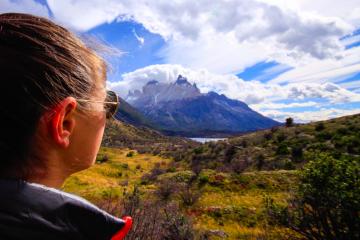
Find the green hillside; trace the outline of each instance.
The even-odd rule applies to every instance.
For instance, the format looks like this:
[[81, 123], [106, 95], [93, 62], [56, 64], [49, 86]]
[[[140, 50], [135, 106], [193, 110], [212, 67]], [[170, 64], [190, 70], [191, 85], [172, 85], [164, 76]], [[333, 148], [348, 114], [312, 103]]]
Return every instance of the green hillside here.
[[[104, 145], [99, 153], [97, 163], [92, 168], [76, 174], [69, 178], [64, 185], [64, 190], [75, 193], [87, 198], [108, 211], [120, 216], [127, 214], [133, 216], [136, 226], [127, 239], [255, 239], [307, 239], [292, 228], [297, 222], [289, 215], [296, 205], [299, 194], [317, 193], [327, 207], [336, 204], [337, 208], [331, 207], [331, 212], [341, 208], [345, 205], [354, 209], [359, 209], [360, 133], [360, 114], [331, 120], [307, 124], [295, 124], [252, 133], [223, 141], [200, 144], [180, 138], [165, 137], [155, 131], [144, 128], [137, 128], [121, 123], [111, 122], [106, 129]], [[348, 218], [353, 227], [359, 225], [357, 210], [350, 210], [354, 217]], [[314, 183], [320, 186], [320, 191], [308, 187]], [[341, 222], [347, 222], [337, 216], [329, 219]], [[341, 227], [342, 234], [346, 236], [348, 228]], [[351, 236], [358, 236], [359, 232], [354, 229]], [[327, 239], [323, 234], [319, 239]], [[315, 167], [322, 168], [319, 173]], [[335, 201], [329, 205], [328, 200]], [[324, 222], [317, 225], [319, 229]], [[335, 194], [331, 189], [337, 189]], [[314, 226], [309, 229], [314, 232]]]
[[156, 129], [156, 125], [148, 120], [143, 114], [133, 107], [123, 99], [119, 96], [119, 107], [115, 117], [119, 120], [123, 122], [131, 124], [137, 127], [149, 127], [155, 129]]
[[136, 127], [130, 124], [115, 120], [111, 120], [107, 122], [103, 139], [102, 146], [106, 147], [125, 148], [129, 148], [134, 149], [141, 153], [153, 153], [156, 155], [160, 154], [165, 156], [171, 154], [175, 152], [182, 152], [194, 146], [198, 146], [199, 144], [189, 139], [184, 138], [164, 136], [159, 132], [150, 128], [142, 126], [143, 127]]
[[228, 140], [215, 143], [211, 142], [207, 143], [184, 154], [186, 161], [192, 164], [194, 168], [200, 168], [205, 167], [225, 171], [236, 172], [258, 170], [270, 170], [283, 169], [288, 170], [297, 169], [307, 162], [307, 155], [316, 152], [328, 153], [338, 157], [341, 154], [355, 155], [360, 155], [360, 114], [330, 120], [306, 124], [295, 124], [288, 127], [284, 126], [256, 132], [237, 137], [228, 138]]

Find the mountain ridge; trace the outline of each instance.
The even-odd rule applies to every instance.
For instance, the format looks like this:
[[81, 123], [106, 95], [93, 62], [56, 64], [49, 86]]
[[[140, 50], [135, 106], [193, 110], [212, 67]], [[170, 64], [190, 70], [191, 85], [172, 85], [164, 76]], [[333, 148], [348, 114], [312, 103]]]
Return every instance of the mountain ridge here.
[[146, 83], [141, 90], [130, 91], [126, 100], [136, 109], [151, 122], [156, 124], [159, 130], [166, 134], [195, 137], [203, 137], [231, 135], [252, 131], [269, 128], [280, 125], [280, 123], [268, 118], [253, 110], [245, 103], [241, 101], [228, 98], [223, 94], [219, 94], [215, 92], [201, 93], [195, 83], [191, 84], [186, 77], [179, 75], [177, 79], [171, 83], [162, 83], [154, 79]]

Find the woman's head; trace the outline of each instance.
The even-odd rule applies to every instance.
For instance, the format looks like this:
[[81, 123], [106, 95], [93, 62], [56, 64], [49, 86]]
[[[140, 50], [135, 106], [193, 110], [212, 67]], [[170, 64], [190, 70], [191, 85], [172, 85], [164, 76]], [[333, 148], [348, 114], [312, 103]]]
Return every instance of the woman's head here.
[[[95, 128], [88, 125], [88, 129], [83, 126], [89, 114], [77, 114], [79, 109], [102, 108], [88, 102], [77, 102], [76, 99], [103, 101], [105, 97], [105, 90], [106, 68], [104, 61], [91, 49], [66, 29], [57, 25], [46, 19], [26, 14], [0, 14], [0, 73], [3, 89], [0, 95], [0, 113], [1, 121], [0, 150], [1, 154], [0, 163], [0, 174], [3, 175], [15, 173], [25, 177], [36, 166], [44, 164], [41, 160], [45, 150], [51, 152], [50, 148], [69, 149], [73, 152], [80, 151], [77, 147], [87, 148], [86, 144], [92, 143], [92, 147], [98, 148], [99, 140], [89, 139], [81, 139], [85, 137], [91, 138], [95, 134], [101, 140], [104, 122], [103, 114], [91, 119], [94, 124], [98, 120], [99, 128], [93, 135], [89, 135]], [[70, 140], [77, 144], [70, 146], [61, 144], [61, 134], [69, 135]], [[84, 152], [83, 155], [89, 154], [93, 158], [93, 153]], [[80, 155], [74, 157], [81, 161]]]

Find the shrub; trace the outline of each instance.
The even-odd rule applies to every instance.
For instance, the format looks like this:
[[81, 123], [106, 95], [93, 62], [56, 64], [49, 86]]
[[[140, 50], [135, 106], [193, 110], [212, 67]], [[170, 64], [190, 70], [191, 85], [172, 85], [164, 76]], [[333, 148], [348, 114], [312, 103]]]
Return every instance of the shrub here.
[[109, 159], [108, 155], [106, 154], [102, 155], [98, 155], [96, 159], [96, 163], [100, 164], [108, 161]]
[[204, 152], [204, 148], [201, 146], [196, 148], [192, 151], [196, 154], [202, 154]]
[[360, 220], [359, 216], [360, 206], [360, 157], [344, 155], [339, 158], [335, 158], [329, 154], [322, 153], [311, 155], [312, 160], [303, 169], [300, 176], [300, 184], [297, 193], [289, 202], [288, 207], [281, 207], [268, 200], [267, 210], [273, 220], [282, 225], [292, 229], [304, 236], [304, 238], [313, 240], [328, 239], [360, 239]]
[[184, 186], [180, 187], [178, 194], [184, 206], [191, 206], [195, 204], [197, 202], [201, 195], [200, 192], [196, 190], [192, 190], [190, 186], [188, 185], [182, 185]]
[[244, 139], [243, 141], [242, 139], [241, 145], [243, 148], [247, 148], [248, 144], [248, 141]]
[[321, 132], [316, 134], [316, 138], [321, 141], [325, 141], [330, 140], [333, 136], [333, 134], [327, 131], [323, 131]]
[[176, 167], [174, 166], [172, 166], [168, 168], [167, 167], [166, 172], [172, 172], [170, 173], [176, 172]]
[[264, 134], [264, 138], [269, 141], [270, 140], [272, 139], [273, 135], [273, 133], [271, 132], [267, 132], [265, 133]]
[[228, 163], [230, 163], [233, 157], [236, 153], [236, 147], [232, 145], [231, 145], [227, 147], [225, 151], [224, 157], [224, 161]]
[[205, 175], [200, 175], [198, 179], [200, 184], [203, 185], [209, 182], [209, 177]]
[[291, 148], [291, 153], [293, 160], [297, 161], [295, 162], [300, 162], [303, 158], [303, 147], [298, 145], [296, 145]]
[[325, 127], [324, 123], [320, 122], [321, 123], [316, 124], [315, 129], [317, 131], [321, 131], [325, 129]]
[[277, 137], [277, 141], [280, 143], [284, 141], [285, 139], [286, 141], [286, 135], [282, 132], [280, 133], [279, 133]]
[[153, 150], [152, 153], [154, 156], [159, 155], [161, 153], [161, 149], [157, 148]]
[[192, 171], [188, 170], [183, 170], [185, 171], [180, 171], [172, 173], [171, 172], [167, 173], [166, 173], [162, 175], [160, 180], [168, 180], [181, 183], [187, 183], [191, 181], [192, 181], [195, 176], [195, 175]]
[[276, 152], [277, 155], [286, 155], [290, 153], [287, 145], [283, 143], [282, 143], [280, 144], [279, 145], [277, 149]]
[[249, 165], [247, 161], [245, 160], [237, 160], [231, 163], [231, 170], [234, 172], [239, 174], [240, 173], [244, 171], [248, 166]]
[[341, 127], [337, 129], [336, 132], [337, 134], [341, 135], [345, 135], [349, 134], [349, 132], [347, 128], [345, 127]]
[[177, 184], [174, 181], [166, 179], [166, 180], [161, 181], [156, 191], [157, 192], [155, 192], [159, 199], [165, 201], [169, 200], [172, 195], [176, 192], [177, 192], [179, 188]]
[[114, 199], [106, 199], [97, 203], [101, 208], [114, 215], [127, 216], [131, 216], [133, 220], [133, 224], [131, 229], [125, 239], [137, 239], [168, 240], [193, 240], [196, 233], [193, 227], [191, 219], [182, 213], [177, 205], [172, 202], [168, 202], [156, 201], [142, 198], [142, 194], [136, 186], [131, 193], [124, 192], [124, 200]]
[[144, 174], [141, 178], [141, 183], [144, 184], [149, 184], [147, 183], [152, 182], [156, 180], [158, 176], [165, 173], [165, 170], [164, 170], [160, 168], [158, 167], [160, 166], [156, 166], [149, 172], [151, 173]]
[[256, 167], [258, 171], [262, 170], [263, 167], [265, 162], [265, 158], [263, 154], [259, 154], [256, 158]]
[[133, 157], [135, 155], [134, 151], [131, 151], [127, 153], [126, 156], [127, 157]]
[[284, 167], [283, 168], [287, 170], [291, 170], [295, 169], [295, 166], [293, 162], [287, 159], [284, 163]]

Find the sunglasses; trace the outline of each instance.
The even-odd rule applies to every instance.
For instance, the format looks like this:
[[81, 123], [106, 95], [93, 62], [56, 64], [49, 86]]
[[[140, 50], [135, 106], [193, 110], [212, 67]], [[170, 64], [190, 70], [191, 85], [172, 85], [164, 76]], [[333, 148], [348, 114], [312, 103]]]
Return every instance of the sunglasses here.
[[118, 109], [119, 103], [119, 99], [116, 93], [112, 91], [108, 90], [106, 92], [106, 96], [105, 101], [95, 101], [87, 100], [77, 99], [77, 101], [82, 102], [88, 102], [103, 103], [106, 114], [106, 118], [109, 119], [113, 117], [116, 113]]

